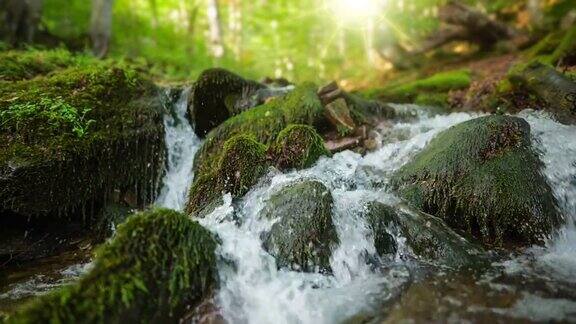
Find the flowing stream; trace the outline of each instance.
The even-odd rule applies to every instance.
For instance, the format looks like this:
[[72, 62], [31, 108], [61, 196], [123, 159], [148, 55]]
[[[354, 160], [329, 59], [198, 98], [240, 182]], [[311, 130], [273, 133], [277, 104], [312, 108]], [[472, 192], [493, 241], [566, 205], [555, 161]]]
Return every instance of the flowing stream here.
[[[398, 123], [381, 132], [382, 145], [378, 150], [364, 156], [348, 151], [339, 153], [330, 158], [323, 157], [311, 168], [284, 174], [272, 172], [266, 177], [241, 200], [234, 203], [228, 194], [224, 196], [224, 204], [199, 222], [218, 235], [222, 242], [217, 252], [220, 258], [219, 268], [220, 288], [215, 298], [224, 319], [231, 323], [333, 323], [353, 319], [360, 314], [374, 314], [386, 304], [394, 302], [418, 276], [419, 269], [425, 265], [416, 261], [407, 247], [402, 244], [402, 237], [397, 237], [399, 248], [394, 260], [380, 260], [381, 266], [376, 268], [365, 261], [366, 252], [373, 254], [375, 250], [372, 234], [363, 219], [364, 203], [369, 201], [394, 202], [399, 200], [386, 186], [391, 174], [406, 163], [438, 133], [454, 125], [479, 116], [474, 114], [455, 113], [448, 115], [428, 116], [420, 114], [418, 120], [408, 123]], [[567, 282], [576, 282], [576, 161], [576, 127], [558, 124], [545, 115], [533, 112], [523, 112], [519, 115], [531, 124], [534, 145], [545, 164], [544, 172], [554, 191], [567, 222], [557, 237], [549, 242], [546, 247], [530, 249], [520, 256], [510, 256], [506, 261], [494, 264], [494, 269], [477, 282], [488, 281], [490, 289], [510, 289], [522, 297], [512, 307], [504, 308], [500, 305], [484, 308], [467, 305], [465, 312], [483, 312], [504, 317], [537, 320], [576, 320], [576, 295], [566, 299], [545, 298], [516, 284], [496, 284], [496, 278], [504, 274], [516, 279], [520, 273], [545, 281], [540, 284], [551, 286], [553, 291]], [[330, 189], [334, 198], [333, 219], [341, 243], [333, 251], [331, 259], [332, 275], [298, 272], [277, 268], [275, 259], [262, 248], [261, 234], [271, 228], [273, 221], [259, 218], [259, 213], [269, 197], [287, 184], [303, 178], [321, 181]]]
[[[422, 282], [435, 284], [437, 300], [425, 299], [418, 309], [429, 305], [432, 315], [442, 311], [451, 322], [492, 320], [549, 321], [576, 321], [576, 126], [561, 125], [541, 112], [525, 111], [517, 115], [527, 120], [531, 127], [533, 144], [544, 164], [544, 173], [552, 188], [566, 222], [557, 235], [543, 247], [532, 247], [520, 254], [510, 255], [495, 261], [489, 270], [477, 277], [451, 273], [439, 268], [427, 272], [431, 265], [419, 261], [405, 244], [403, 237], [396, 237], [398, 251], [393, 258], [367, 263], [366, 255], [375, 255], [374, 238], [364, 219], [365, 203], [371, 201], [394, 203], [400, 201], [387, 186], [391, 175], [427, 145], [436, 134], [454, 125], [479, 116], [475, 114], [461, 113], [432, 116], [418, 111], [414, 120], [396, 123], [380, 129], [380, 145], [377, 150], [364, 156], [348, 151], [321, 158], [312, 168], [286, 173], [271, 171], [241, 200], [235, 201], [226, 193], [223, 204], [199, 222], [218, 236], [221, 242], [217, 250], [220, 287], [214, 298], [219, 314], [229, 323], [334, 323], [371, 318], [392, 322], [396, 319], [428, 323], [431, 315], [418, 317], [420, 311], [399, 303], [399, 299]], [[275, 221], [261, 218], [259, 213], [272, 195], [285, 186], [301, 179], [313, 179], [321, 182], [329, 188], [334, 199], [333, 220], [340, 242], [334, 249], [330, 262], [333, 274], [306, 273], [277, 268], [275, 259], [263, 249], [261, 234], [269, 230]], [[167, 168], [156, 205], [183, 211], [194, 175], [192, 171], [193, 159], [202, 142], [195, 134], [187, 118], [187, 103], [190, 90], [185, 89], [163, 118], [166, 130]], [[24, 295], [37, 294], [75, 279], [85, 269], [72, 267], [59, 272], [62, 279], [49, 286], [35, 277], [0, 294], [0, 299], [15, 299]], [[414, 110], [414, 105], [396, 105], [395, 109]], [[442, 288], [455, 286], [457, 293]], [[390, 320], [391, 305], [397, 306]]]

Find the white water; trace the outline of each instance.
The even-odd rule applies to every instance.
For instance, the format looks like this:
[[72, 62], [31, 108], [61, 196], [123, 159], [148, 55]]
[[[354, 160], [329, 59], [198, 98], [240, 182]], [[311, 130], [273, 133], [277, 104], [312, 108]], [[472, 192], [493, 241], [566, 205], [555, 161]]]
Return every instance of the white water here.
[[[339, 153], [330, 158], [321, 158], [317, 164], [310, 169], [284, 174], [271, 174], [236, 204], [232, 204], [230, 197], [225, 195], [225, 204], [206, 218], [201, 220], [202, 224], [217, 234], [223, 243], [218, 250], [221, 261], [219, 266], [220, 288], [216, 299], [222, 309], [223, 316], [231, 323], [332, 323], [344, 320], [359, 313], [369, 311], [384, 301], [394, 298], [410, 280], [410, 273], [401, 259], [386, 262], [385, 270], [374, 271], [365, 261], [365, 253], [374, 254], [375, 250], [372, 236], [363, 219], [363, 207], [365, 202], [376, 200], [384, 202], [392, 202], [398, 199], [384, 189], [388, 175], [410, 160], [413, 155], [420, 150], [439, 132], [453, 125], [475, 117], [469, 114], [461, 113], [424, 119], [410, 124], [396, 124], [384, 139], [401, 137], [409, 139], [383, 145], [379, 150], [363, 157], [350, 151]], [[259, 213], [270, 196], [287, 184], [302, 178], [319, 180], [330, 189], [334, 198], [333, 220], [341, 243], [332, 253], [331, 264], [333, 275], [278, 270], [274, 258], [263, 250], [260, 234], [271, 227], [273, 222], [259, 218]], [[401, 245], [400, 251], [407, 251]]]
[[528, 251], [525, 257], [510, 261], [507, 265], [509, 272], [515, 272], [536, 271], [543, 276], [576, 284], [576, 125], [569, 126], [558, 123], [545, 113], [530, 111], [524, 111], [519, 115], [530, 123], [533, 139], [533, 144], [540, 154], [540, 158], [545, 166], [543, 171], [550, 184], [566, 223], [552, 239], [543, 247], [535, 247]]
[[187, 117], [187, 105], [190, 88], [186, 88], [181, 94], [179, 98], [173, 107], [167, 107], [172, 110], [164, 116], [165, 138], [168, 160], [166, 173], [164, 177], [161, 192], [155, 203], [155, 205], [181, 211], [185, 207], [188, 191], [194, 175], [192, 170], [194, 157], [202, 142], [196, 135]]

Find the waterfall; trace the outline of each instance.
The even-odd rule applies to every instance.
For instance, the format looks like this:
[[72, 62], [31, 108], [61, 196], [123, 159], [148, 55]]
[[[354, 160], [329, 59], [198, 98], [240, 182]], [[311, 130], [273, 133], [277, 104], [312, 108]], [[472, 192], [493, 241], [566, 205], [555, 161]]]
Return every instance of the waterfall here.
[[195, 133], [187, 117], [187, 109], [188, 99], [191, 89], [187, 88], [183, 90], [175, 104], [168, 108], [171, 110], [164, 116], [165, 138], [167, 153], [167, 168], [166, 173], [162, 182], [162, 189], [155, 203], [158, 206], [179, 210], [183, 210], [185, 206], [188, 192], [194, 176], [192, 168], [195, 154], [200, 147], [202, 142]]

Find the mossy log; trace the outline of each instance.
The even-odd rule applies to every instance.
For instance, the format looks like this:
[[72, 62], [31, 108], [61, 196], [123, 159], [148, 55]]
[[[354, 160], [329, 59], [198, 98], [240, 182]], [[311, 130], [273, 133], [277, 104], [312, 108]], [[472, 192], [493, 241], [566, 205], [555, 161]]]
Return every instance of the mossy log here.
[[442, 104], [447, 104], [448, 94], [450, 91], [464, 89], [470, 86], [472, 79], [471, 71], [466, 69], [456, 70], [440, 72], [431, 76], [416, 80], [397, 84], [393, 84], [387, 87], [378, 89], [372, 89], [363, 93], [369, 98], [377, 99], [382, 101], [398, 103], [412, 103], [416, 101], [425, 101], [428, 99], [423, 96], [432, 96], [436, 99], [438, 98], [445, 99]]
[[153, 200], [157, 183], [160, 178], [164, 160], [164, 130], [162, 122], [163, 109], [158, 90], [150, 81], [130, 68], [116, 66], [106, 63], [93, 62], [93, 64], [72, 66], [42, 77], [14, 82], [0, 82], [0, 205], [0, 209], [24, 216], [53, 216], [68, 215], [73, 211], [80, 215], [91, 214], [111, 196], [113, 191], [133, 191], [139, 203], [144, 204]]
[[489, 245], [508, 246], [525, 246], [543, 242], [561, 222], [555, 199], [549, 186], [541, 172], [542, 163], [531, 147], [530, 138], [530, 126], [525, 120], [514, 117], [494, 115], [475, 119], [456, 125], [441, 133], [421, 152], [409, 163], [403, 167], [393, 176], [392, 183], [399, 193], [416, 207], [425, 212], [441, 218], [454, 229], [464, 232]]
[[236, 102], [249, 97], [256, 93], [257, 90], [266, 87], [255, 81], [245, 79], [229, 71], [219, 68], [204, 70], [198, 78], [193, 87], [189, 102], [189, 114], [195, 127], [195, 131], [199, 136], [203, 137], [211, 130], [229, 118], [241, 112], [236, 109]]
[[177, 322], [187, 307], [197, 305], [212, 292], [217, 283], [217, 275], [215, 251], [217, 244], [211, 233], [184, 215], [171, 210], [159, 209], [133, 215], [123, 224], [119, 226], [114, 238], [98, 250], [91, 270], [77, 282], [31, 301], [18, 310], [7, 319], [7, 323], [156, 323]]
[[450, 25], [441, 29], [429, 37], [413, 54], [421, 54], [456, 40], [470, 41], [477, 44], [484, 49], [490, 49], [499, 41], [509, 39], [517, 35], [517, 31], [503, 23], [496, 20], [492, 19], [487, 15], [473, 8], [456, 1], [449, 1], [448, 3], [440, 7], [438, 15], [440, 20]]
[[538, 62], [534, 62], [529, 65], [521, 72], [510, 77], [511, 81], [515, 84], [524, 87], [545, 101], [558, 120], [564, 123], [576, 123], [576, 83], [551, 67]]

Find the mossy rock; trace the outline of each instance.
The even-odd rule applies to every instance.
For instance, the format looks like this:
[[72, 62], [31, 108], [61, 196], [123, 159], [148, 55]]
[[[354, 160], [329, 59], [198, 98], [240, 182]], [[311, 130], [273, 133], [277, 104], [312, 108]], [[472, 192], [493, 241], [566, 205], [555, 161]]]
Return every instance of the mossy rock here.
[[316, 86], [308, 82], [297, 87], [291, 92], [282, 97], [273, 100], [265, 104], [246, 111], [227, 120], [207, 134], [205, 142], [197, 153], [194, 162], [194, 168], [197, 174], [206, 174], [211, 172], [219, 159], [224, 142], [236, 135], [243, 134], [253, 136], [260, 142], [266, 145], [272, 144], [282, 130], [290, 124], [302, 124], [314, 126], [324, 123], [323, 107], [316, 93]]
[[218, 204], [223, 192], [231, 193], [233, 197], [238, 197], [247, 193], [250, 189], [266, 171], [269, 165], [266, 154], [266, 146], [258, 142], [253, 136], [245, 135], [238, 135], [233, 137], [224, 143], [223, 152], [213, 172], [200, 175], [194, 182], [190, 190], [188, 203], [186, 209], [188, 213], [195, 213], [204, 211], [197, 216], [201, 216], [212, 211]]
[[306, 125], [290, 125], [283, 129], [279, 134], [274, 143], [270, 146], [269, 153], [272, 156], [276, 166], [281, 170], [292, 169], [299, 169], [311, 167], [321, 156], [329, 156], [331, 155], [324, 145], [323, 140], [313, 127]]
[[331, 248], [338, 243], [337, 233], [332, 221], [332, 209], [333, 201], [331, 193], [322, 183], [315, 181], [303, 181], [285, 187], [271, 197], [267, 202], [261, 213], [262, 217], [270, 219], [278, 219], [264, 239], [264, 248], [276, 258], [278, 267], [286, 267], [297, 270], [308, 271], [328, 271], [330, 267]]
[[541, 173], [542, 164], [530, 145], [530, 125], [521, 118], [499, 115], [493, 115], [474, 119], [454, 126], [438, 135], [412, 161], [403, 167], [393, 176], [392, 184], [404, 198], [423, 211], [441, 218], [454, 229], [467, 233], [489, 245], [506, 246], [525, 246], [536, 243], [542, 243], [558, 225], [561, 219], [551, 189]]
[[92, 270], [76, 283], [35, 299], [18, 310], [8, 318], [7, 323], [73, 323], [84, 322], [88, 323], [167, 322], [177, 322], [184, 313], [187, 306], [197, 305], [216, 287], [217, 277], [215, 250], [217, 243], [208, 231], [182, 214], [174, 211], [159, 209], [133, 215], [123, 224], [118, 227], [115, 237], [97, 251]]
[[469, 242], [451, 229], [439, 218], [417, 211], [407, 206], [398, 205], [394, 207], [377, 202], [369, 202], [366, 207], [367, 221], [373, 232], [377, 250], [380, 245], [387, 248], [383, 251], [394, 254], [396, 246], [391, 244], [389, 231], [395, 232], [394, 234], [404, 237], [407, 244], [415, 255], [424, 260], [440, 266], [446, 266], [454, 268], [471, 267], [478, 267], [486, 264], [482, 249]]
[[203, 137], [211, 130], [232, 116], [238, 113], [235, 109], [235, 102], [244, 98], [249, 97], [265, 86], [255, 81], [247, 80], [229, 71], [219, 68], [214, 68], [203, 71], [194, 85], [192, 91], [189, 101], [189, 110], [196, 132], [199, 136]]
[[60, 70], [56, 73], [31, 79], [12, 82], [0, 82], [0, 179], [0, 210], [10, 211], [23, 216], [58, 216], [74, 214], [93, 214], [116, 189], [122, 191], [135, 188], [138, 201], [143, 204], [151, 202], [155, 194], [155, 187], [160, 178], [164, 159], [164, 130], [162, 122], [163, 109], [158, 90], [146, 77], [127, 67], [120, 67], [107, 62], [96, 63], [85, 66], [74, 66]]

